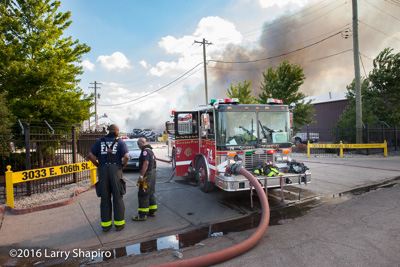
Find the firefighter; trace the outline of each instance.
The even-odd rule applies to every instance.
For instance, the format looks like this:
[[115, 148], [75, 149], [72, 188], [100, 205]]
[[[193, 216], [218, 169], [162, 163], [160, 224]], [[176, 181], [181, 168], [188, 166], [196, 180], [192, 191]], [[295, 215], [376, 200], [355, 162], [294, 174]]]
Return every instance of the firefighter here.
[[[114, 224], [117, 231], [122, 230], [125, 226], [125, 208], [123, 199], [123, 195], [126, 191], [126, 186], [122, 176], [122, 171], [127, 165], [129, 158], [129, 153], [126, 145], [124, 141], [118, 138], [119, 130], [117, 125], [114, 124], [109, 126], [109, 134], [99, 139], [94, 145], [89, 153], [89, 158], [93, 164], [97, 166], [99, 179], [96, 185], [96, 193], [101, 199], [100, 207], [101, 223], [103, 231], [108, 232], [112, 227], [112, 211], [114, 211]], [[97, 156], [98, 162], [95, 160]]]
[[138, 215], [131, 218], [135, 221], [145, 221], [147, 218], [147, 216], [156, 216], [157, 206], [155, 196], [155, 184], [156, 180], [155, 165], [155, 157], [151, 146], [146, 143], [146, 139], [140, 138], [137, 143], [140, 149], [142, 150], [139, 159], [139, 165], [140, 175], [138, 181], [138, 200], [139, 204], [138, 211]]

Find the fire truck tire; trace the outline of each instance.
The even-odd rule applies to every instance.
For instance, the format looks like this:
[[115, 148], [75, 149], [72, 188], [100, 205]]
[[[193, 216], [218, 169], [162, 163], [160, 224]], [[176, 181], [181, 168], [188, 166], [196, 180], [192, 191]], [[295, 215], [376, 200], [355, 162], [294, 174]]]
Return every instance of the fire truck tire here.
[[206, 193], [211, 192], [214, 190], [214, 183], [210, 182], [207, 170], [206, 171], [207, 166], [205, 162], [204, 158], [200, 157], [196, 162], [195, 170], [196, 176], [199, 186], [202, 191]]
[[175, 149], [173, 149], [172, 152], [172, 169], [175, 170], [176, 168], [176, 158]]

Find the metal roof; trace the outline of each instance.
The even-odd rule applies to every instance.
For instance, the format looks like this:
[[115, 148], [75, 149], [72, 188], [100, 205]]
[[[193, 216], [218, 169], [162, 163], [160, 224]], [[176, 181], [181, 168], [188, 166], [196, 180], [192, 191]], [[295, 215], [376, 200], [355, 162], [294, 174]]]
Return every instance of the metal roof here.
[[346, 97], [347, 91], [342, 91], [344, 92], [330, 92], [327, 94], [306, 97], [304, 100], [307, 102], [311, 99], [312, 100], [311, 104], [316, 104], [329, 102], [346, 100]]

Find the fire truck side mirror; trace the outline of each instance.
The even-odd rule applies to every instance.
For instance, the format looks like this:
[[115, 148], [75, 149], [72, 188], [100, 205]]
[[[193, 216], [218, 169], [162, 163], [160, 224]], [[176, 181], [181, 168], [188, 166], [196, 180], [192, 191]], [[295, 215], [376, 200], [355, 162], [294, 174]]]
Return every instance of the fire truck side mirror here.
[[209, 114], [207, 113], [205, 113], [201, 115], [202, 127], [205, 131], [206, 130], [210, 129], [210, 125]]
[[297, 106], [296, 105], [295, 103], [291, 103], [289, 109], [291, 110], [295, 110], [293, 109]]

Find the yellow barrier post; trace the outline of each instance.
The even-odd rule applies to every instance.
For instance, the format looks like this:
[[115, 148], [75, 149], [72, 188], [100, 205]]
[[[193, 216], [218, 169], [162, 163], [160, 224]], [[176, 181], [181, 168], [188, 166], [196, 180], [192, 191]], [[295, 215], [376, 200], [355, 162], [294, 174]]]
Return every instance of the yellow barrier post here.
[[14, 201], [13, 182], [13, 173], [11, 170], [11, 166], [9, 165], [6, 166], [7, 170], [5, 174], [6, 178], [6, 192], [7, 206], [14, 208]]
[[340, 157], [343, 158], [343, 144], [341, 140], [340, 143]]
[[310, 143], [308, 140], [307, 145], [307, 156], [309, 159], [310, 155]]
[[384, 156], [387, 157], [388, 155], [387, 147], [387, 143], [385, 139], [384, 142]]
[[97, 182], [96, 175], [96, 173], [97, 167], [93, 165], [92, 166], [91, 170], [90, 168], [91, 183], [93, 185]]

